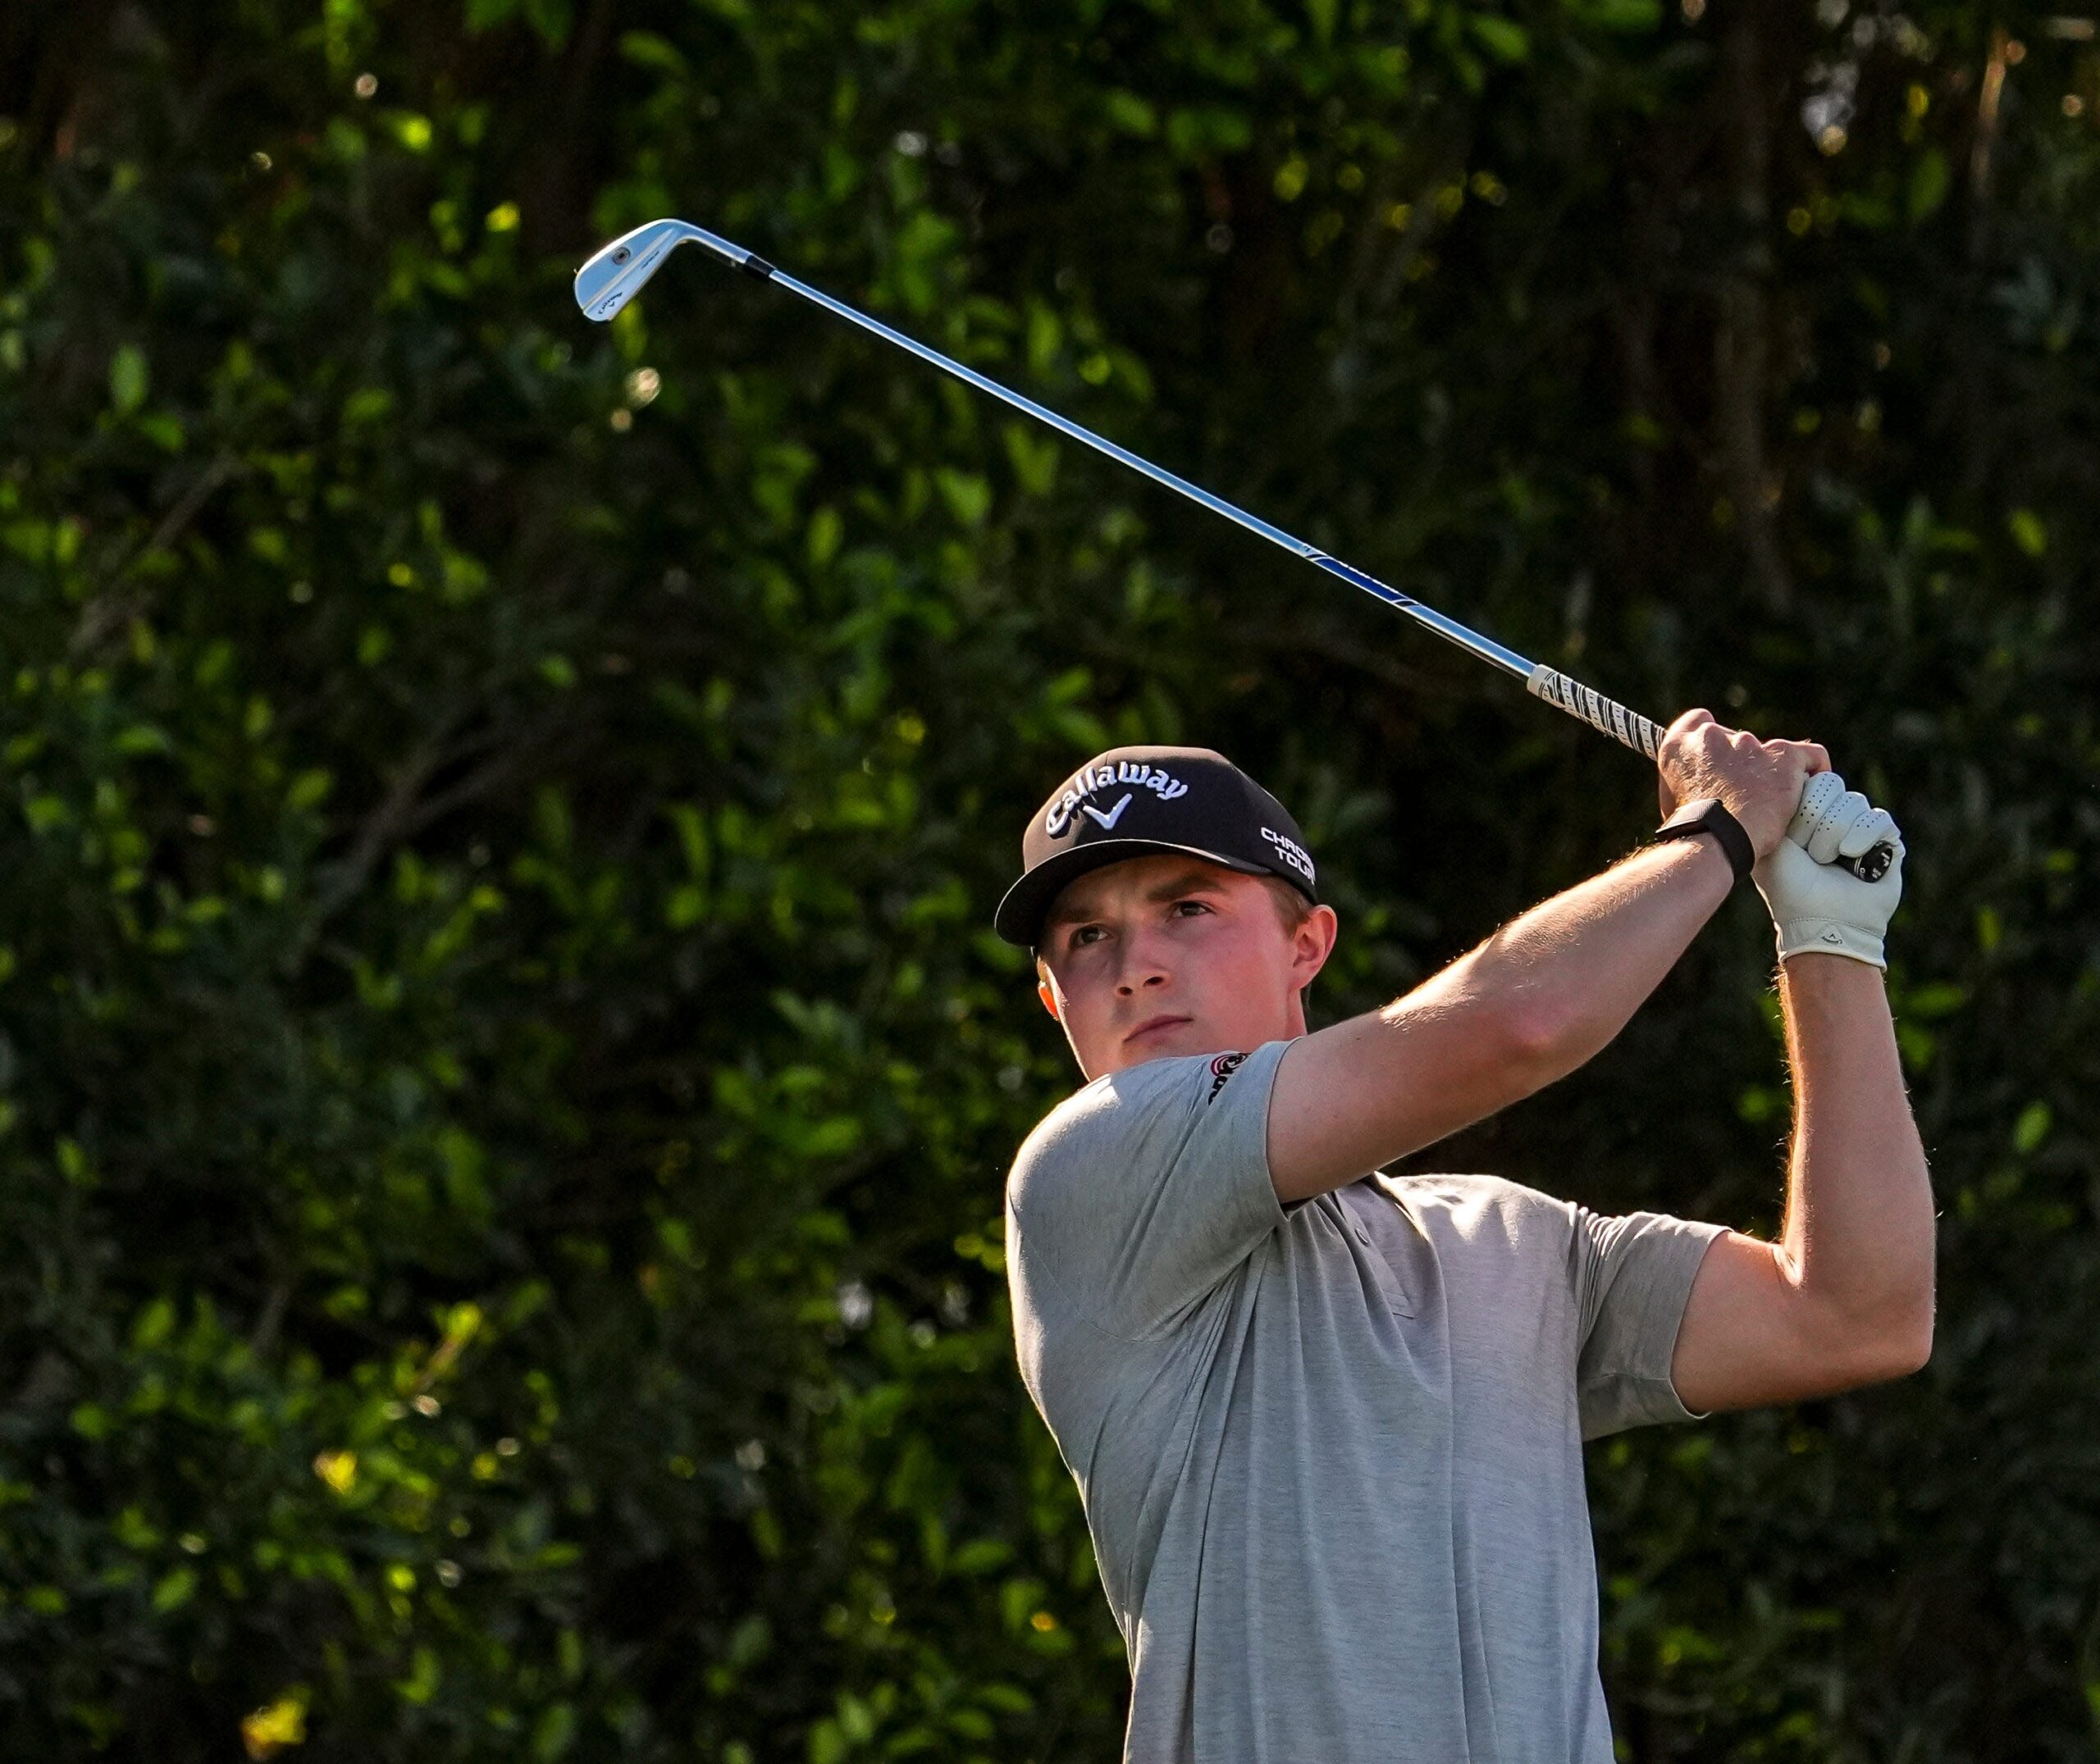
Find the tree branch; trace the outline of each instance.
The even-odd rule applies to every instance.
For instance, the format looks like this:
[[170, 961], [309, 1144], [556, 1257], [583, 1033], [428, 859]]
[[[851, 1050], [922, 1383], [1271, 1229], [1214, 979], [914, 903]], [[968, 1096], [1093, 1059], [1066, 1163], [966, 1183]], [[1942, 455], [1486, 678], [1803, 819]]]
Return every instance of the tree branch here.
[[122, 582], [144, 558], [170, 545], [197, 516], [210, 497], [223, 485], [245, 468], [236, 454], [224, 451], [213, 460], [164, 516], [148, 538], [113, 572], [109, 586], [86, 604], [69, 645], [69, 654], [77, 658], [144, 607], [145, 595], [126, 595], [120, 591]]

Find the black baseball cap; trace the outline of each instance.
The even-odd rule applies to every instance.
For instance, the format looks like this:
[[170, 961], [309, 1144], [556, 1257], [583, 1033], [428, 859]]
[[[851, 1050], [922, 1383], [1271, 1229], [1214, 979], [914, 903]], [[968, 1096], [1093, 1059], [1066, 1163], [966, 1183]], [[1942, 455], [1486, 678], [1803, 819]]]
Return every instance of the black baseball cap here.
[[1221, 754], [1208, 749], [1169, 746], [1125, 746], [1103, 752], [1085, 763], [1054, 791], [1029, 821], [1022, 841], [1024, 873], [1005, 894], [994, 914], [994, 932], [1008, 943], [1034, 948], [1043, 919], [1057, 892], [1079, 876], [1115, 863], [1152, 854], [1185, 854], [1245, 873], [1281, 876], [1317, 904], [1316, 868], [1296, 823], [1275, 797]]

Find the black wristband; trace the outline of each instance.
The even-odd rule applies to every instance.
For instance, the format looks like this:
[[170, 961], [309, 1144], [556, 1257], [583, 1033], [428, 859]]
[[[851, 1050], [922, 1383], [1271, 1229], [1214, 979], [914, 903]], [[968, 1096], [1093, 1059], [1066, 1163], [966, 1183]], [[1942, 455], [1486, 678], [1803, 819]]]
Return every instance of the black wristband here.
[[1732, 813], [1717, 799], [1699, 799], [1682, 805], [1657, 829], [1653, 837], [1655, 841], [1690, 837], [1702, 832], [1712, 833], [1729, 860], [1734, 880], [1739, 881], [1751, 872], [1755, 860], [1755, 850], [1746, 832]]

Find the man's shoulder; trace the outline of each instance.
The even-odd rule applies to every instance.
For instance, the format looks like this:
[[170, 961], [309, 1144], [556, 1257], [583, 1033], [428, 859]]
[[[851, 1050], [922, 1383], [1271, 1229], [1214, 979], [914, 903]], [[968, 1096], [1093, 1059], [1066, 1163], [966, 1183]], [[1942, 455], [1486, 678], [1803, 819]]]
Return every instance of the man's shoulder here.
[[1162, 1056], [1102, 1074], [1063, 1098], [1047, 1112], [1028, 1136], [1029, 1142], [1075, 1121], [1105, 1114], [1152, 1097], [1184, 1092], [1212, 1101], [1250, 1056], [1250, 1051], [1235, 1051]]
[[1034, 1127], [1019, 1148], [1007, 1182], [1010, 1194], [1043, 1178], [1046, 1170], [1077, 1161], [1090, 1163], [1106, 1157], [1144, 1155], [1148, 1145], [1157, 1151], [1183, 1139], [1198, 1118], [1226, 1091], [1235, 1077], [1261, 1050], [1164, 1056], [1101, 1075], [1057, 1102]]
[[1156, 1096], [1189, 1084], [1197, 1068], [1210, 1065], [1215, 1059], [1239, 1060], [1243, 1055], [1169, 1056], [1100, 1075], [1061, 1099], [1039, 1119], [1024, 1140], [1016, 1158], [1016, 1167], [1109, 1124], [1119, 1112]]

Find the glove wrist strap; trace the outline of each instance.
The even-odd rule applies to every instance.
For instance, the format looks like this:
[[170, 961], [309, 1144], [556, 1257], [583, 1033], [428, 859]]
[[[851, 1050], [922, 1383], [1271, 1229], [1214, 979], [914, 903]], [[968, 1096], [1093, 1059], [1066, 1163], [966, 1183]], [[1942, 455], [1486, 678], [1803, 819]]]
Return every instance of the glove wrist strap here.
[[1712, 833], [1729, 860], [1734, 879], [1738, 882], [1751, 871], [1756, 858], [1753, 845], [1740, 823], [1718, 798], [1697, 799], [1682, 805], [1652, 835], [1653, 842], [1695, 836], [1701, 833]]

